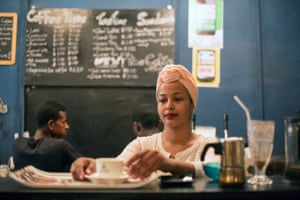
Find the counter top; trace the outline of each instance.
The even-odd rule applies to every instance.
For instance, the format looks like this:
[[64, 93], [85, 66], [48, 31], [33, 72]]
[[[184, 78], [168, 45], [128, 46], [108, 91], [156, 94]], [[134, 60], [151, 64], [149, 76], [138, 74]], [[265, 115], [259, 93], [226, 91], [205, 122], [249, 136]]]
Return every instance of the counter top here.
[[191, 187], [176, 187], [164, 188], [160, 187], [160, 180], [155, 181], [144, 187], [136, 189], [65, 189], [67, 188], [59, 189], [40, 189], [26, 187], [8, 177], [6, 178], [0, 178], [0, 196], [2, 200], [5, 196], [6, 199], [60, 199], [82, 199], [86, 200], [91, 199], [99, 199], [103, 200], [108, 199], [152, 199], [158, 200], [163, 199], [190, 199], [232, 199], [265, 199], [273, 197], [277, 199], [288, 199], [296, 196], [300, 196], [300, 185], [292, 185], [285, 182], [281, 176], [272, 176], [273, 184], [267, 187], [256, 187], [246, 184], [240, 188], [223, 188], [219, 186], [218, 182], [208, 182], [204, 180], [196, 180]]

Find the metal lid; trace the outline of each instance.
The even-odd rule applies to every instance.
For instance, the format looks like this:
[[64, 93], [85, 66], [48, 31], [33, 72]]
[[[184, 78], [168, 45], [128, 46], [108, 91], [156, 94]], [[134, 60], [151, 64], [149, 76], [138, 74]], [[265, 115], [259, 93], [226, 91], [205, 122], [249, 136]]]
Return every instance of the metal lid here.
[[292, 115], [294, 116], [291, 116], [285, 117], [285, 121], [288, 122], [292, 122], [292, 123], [296, 122], [300, 122], [300, 110], [298, 110]]

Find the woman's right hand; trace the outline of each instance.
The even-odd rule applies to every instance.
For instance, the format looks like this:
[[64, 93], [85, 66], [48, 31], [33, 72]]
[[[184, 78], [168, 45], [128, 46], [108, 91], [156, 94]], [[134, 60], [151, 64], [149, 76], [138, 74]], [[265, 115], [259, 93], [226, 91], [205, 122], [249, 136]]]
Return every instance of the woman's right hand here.
[[95, 159], [86, 157], [81, 157], [77, 159], [76, 159], [72, 164], [70, 168], [70, 173], [71, 171], [72, 177], [76, 180], [86, 180], [85, 175], [88, 175], [94, 173], [96, 170], [96, 166]]

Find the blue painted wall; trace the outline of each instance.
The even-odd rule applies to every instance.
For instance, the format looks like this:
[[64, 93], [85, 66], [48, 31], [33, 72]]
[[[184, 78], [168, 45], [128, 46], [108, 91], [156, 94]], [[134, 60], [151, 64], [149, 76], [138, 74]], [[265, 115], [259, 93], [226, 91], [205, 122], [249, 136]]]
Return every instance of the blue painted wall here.
[[25, 27], [24, 18], [22, 19], [26, 11], [26, 1], [16, 0], [10, 1], [0, 1], [0, 12], [14, 12], [18, 14], [19, 22], [17, 28], [17, 41], [16, 64], [7, 66], [1, 65], [0, 68], [0, 96], [3, 101], [7, 104], [8, 108], [8, 112], [4, 114], [0, 114], [0, 157], [1, 163], [5, 163], [12, 152], [12, 147], [13, 136], [15, 132], [20, 132], [24, 125], [23, 121], [24, 111], [24, 96], [23, 77], [24, 55], [24, 37], [21, 37], [24, 35]]
[[[223, 112], [229, 113], [229, 135], [234, 136], [241, 136], [246, 137], [246, 121], [245, 114], [232, 98], [234, 95], [238, 95], [251, 111], [252, 118], [263, 119], [274, 119], [276, 123], [276, 129], [274, 149], [274, 154], [284, 154], [284, 129], [283, 122], [284, 118], [300, 107], [300, 56], [299, 52], [300, 42], [299, 38], [300, 32], [300, 26], [298, 20], [300, 16], [298, 9], [300, 5], [300, 1], [296, 0], [283, 1], [279, 0], [224, 0], [224, 47], [221, 52], [221, 83], [219, 88], [199, 88], [199, 101], [196, 112], [197, 120], [197, 125], [209, 125], [216, 126], [218, 136], [222, 136], [223, 122]], [[187, 47], [188, 1], [184, 0], [100, 0], [53, 0], [49, 1], [41, 0], [12, 0], [8, 1], [0, 1], [0, 12], [18, 12], [17, 58], [16, 64], [9, 66], [0, 66], [0, 96], [8, 106], [9, 112], [5, 114], [0, 114], [0, 154], [1, 162], [5, 162], [12, 151], [13, 133], [18, 132], [23, 132], [24, 126], [24, 86], [23, 82], [25, 45], [24, 47], [26, 21], [25, 16], [28, 7], [79, 8], [161, 8], [171, 4], [176, 11], [175, 62], [182, 64], [191, 70], [192, 60], [192, 49]]]

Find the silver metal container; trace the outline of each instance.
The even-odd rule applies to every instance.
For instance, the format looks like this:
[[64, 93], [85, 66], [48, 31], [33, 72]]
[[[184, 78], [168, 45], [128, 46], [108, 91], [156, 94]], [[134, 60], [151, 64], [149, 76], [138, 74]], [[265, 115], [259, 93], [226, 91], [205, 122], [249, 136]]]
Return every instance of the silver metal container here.
[[246, 177], [245, 174], [245, 160], [244, 151], [245, 153], [244, 147], [245, 149], [244, 139], [240, 137], [230, 137], [225, 139], [220, 139], [220, 143], [211, 143], [206, 145], [203, 151], [201, 156], [201, 160], [204, 160], [205, 154], [209, 147], [213, 147], [216, 154], [221, 154], [221, 166], [219, 178], [219, 182], [220, 186], [238, 187], [244, 185]]

